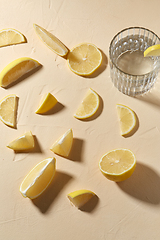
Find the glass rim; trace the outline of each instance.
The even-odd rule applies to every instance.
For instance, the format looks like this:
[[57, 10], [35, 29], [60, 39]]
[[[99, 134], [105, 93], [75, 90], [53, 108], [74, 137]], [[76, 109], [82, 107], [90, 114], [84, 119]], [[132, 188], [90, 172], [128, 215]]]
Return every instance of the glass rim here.
[[[151, 33], [156, 37], [157, 37], [160, 42], [160, 37], [151, 30], [147, 28], [143, 27], [127, 27], [129, 28], [125, 28], [118, 32], [112, 39], [109, 46], [109, 56], [110, 60], [115, 67], [117, 69], [122, 73], [128, 76], [139, 77], [147, 76], [147, 75], [151, 74], [155, 71], [159, 69], [157, 68], [160, 68], [160, 66], [158, 67], [154, 67], [156, 68], [147, 73], [143, 74], [131, 74], [127, 73], [122, 70], [112, 61], [111, 56], [111, 47], [113, 43], [113, 42], [117, 36], [125, 31], [132, 29], [139, 29], [146, 30]], [[160, 59], [160, 55], [158, 58]], [[132, 80], [133, 82], [133, 79]]]

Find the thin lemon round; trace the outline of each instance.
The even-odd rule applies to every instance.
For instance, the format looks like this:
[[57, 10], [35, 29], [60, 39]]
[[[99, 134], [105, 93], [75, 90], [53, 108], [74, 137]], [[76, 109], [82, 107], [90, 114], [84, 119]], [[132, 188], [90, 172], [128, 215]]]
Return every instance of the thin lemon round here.
[[44, 44], [50, 49], [58, 55], [61, 56], [65, 56], [68, 52], [68, 50], [66, 46], [55, 36], [49, 32], [45, 29], [41, 27], [36, 24], [33, 24], [34, 28], [36, 33]]
[[95, 193], [89, 190], [83, 189], [81, 190], [77, 190], [68, 194], [67, 196], [71, 203], [73, 205], [78, 208], [80, 208], [85, 204], [94, 196], [95, 196]]
[[64, 157], [68, 157], [72, 147], [73, 141], [73, 133], [72, 129], [69, 129], [51, 146], [50, 150], [59, 155]]
[[117, 182], [123, 181], [129, 178], [133, 173], [135, 169], [136, 165], [136, 158], [132, 151], [128, 149], [118, 148], [120, 149], [115, 149], [110, 151], [103, 155], [99, 162], [99, 167], [102, 173], [110, 180]]
[[116, 105], [118, 117], [120, 123], [120, 127], [121, 135], [124, 136], [125, 136], [132, 132], [136, 125], [137, 119], [135, 114], [133, 110], [126, 106], [121, 104], [118, 104]]
[[8, 87], [11, 84], [18, 80], [21, 77], [25, 75], [25, 74], [30, 72], [39, 66], [40, 66], [40, 63], [37, 61], [31, 58], [27, 57], [23, 57], [15, 60], [10, 63], [1, 71], [0, 76], [0, 86], [6, 88], [4, 87]]
[[55, 158], [47, 158], [36, 165], [28, 174], [24, 179], [21, 184], [19, 189], [23, 197], [27, 197], [31, 199], [34, 199], [41, 195], [47, 188], [51, 182], [55, 174], [55, 166], [56, 162]]
[[6, 29], [0, 30], [0, 47], [8, 46], [10, 45], [14, 45], [26, 42], [26, 40], [23, 34], [15, 29], [10, 28]]
[[153, 56], [160, 56], [160, 44], [156, 44], [158, 45], [154, 45], [147, 48], [144, 52], [144, 57]]
[[33, 149], [35, 145], [34, 142], [34, 136], [33, 136], [31, 131], [29, 131], [27, 132], [11, 142], [7, 145], [7, 147], [14, 150], [15, 151], [20, 151]]
[[99, 98], [98, 94], [93, 90], [90, 88], [87, 92], [84, 98], [78, 107], [75, 114], [74, 115], [75, 118], [80, 119], [86, 119], [94, 115], [97, 111], [98, 110], [100, 101]]
[[17, 96], [14, 94], [10, 94], [12, 95], [9, 95], [4, 98], [0, 101], [0, 120], [5, 124], [9, 126], [14, 128], [16, 126], [17, 110]]
[[102, 62], [102, 54], [100, 50], [94, 45], [89, 43], [82, 43], [72, 49], [69, 53], [67, 57], [68, 59], [68, 63], [70, 70], [76, 74], [80, 75], [85, 76], [91, 75], [97, 69], [98, 69]]
[[41, 101], [37, 110], [36, 111], [37, 114], [42, 114], [48, 112], [50, 110], [56, 105], [57, 101], [57, 99], [50, 93], [48, 93], [44, 95], [42, 100]]

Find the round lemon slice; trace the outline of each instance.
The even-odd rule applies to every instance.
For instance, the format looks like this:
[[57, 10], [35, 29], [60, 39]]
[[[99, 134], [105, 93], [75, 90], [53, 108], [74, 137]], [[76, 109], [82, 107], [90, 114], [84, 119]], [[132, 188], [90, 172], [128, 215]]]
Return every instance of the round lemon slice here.
[[11, 28], [7, 28], [9, 29], [4, 29], [0, 31], [0, 47], [8, 46], [10, 45], [14, 45], [26, 42], [26, 40], [23, 34], [16, 30]]
[[10, 94], [12, 95], [9, 95], [4, 98], [0, 101], [0, 120], [5, 124], [9, 126], [14, 128], [16, 126], [17, 110], [17, 96], [14, 94]]
[[83, 189], [81, 190], [77, 190], [68, 194], [67, 196], [71, 203], [73, 205], [78, 208], [80, 208], [85, 204], [94, 196], [95, 196], [95, 193], [89, 190]]
[[93, 90], [91, 88], [87, 91], [86, 95], [78, 107], [75, 114], [74, 115], [75, 118], [80, 119], [85, 119], [90, 117], [94, 115], [97, 111], [98, 110], [100, 101], [99, 98], [98, 94]]
[[43, 28], [37, 25], [38, 24], [33, 24], [35, 31], [44, 44], [54, 52], [60, 56], [65, 56], [68, 52], [68, 50], [66, 46], [55, 36]]
[[136, 123], [137, 119], [135, 114], [133, 110], [126, 106], [121, 104], [117, 104], [116, 106], [119, 120], [120, 124], [121, 135], [124, 136], [125, 136], [132, 132], [136, 125]]
[[23, 57], [18, 59], [17, 59], [10, 63], [1, 71], [0, 76], [0, 86], [2, 87], [6, 87], [8, 86], [19, 79], [21, 77], [25, 75], [26, 73], [31, 72], [31, 71], [41, 65], [40, 64], [38, 61], [37, 61], [33, 59], [27, 57]]
[[79, 75], [85, 76], [90, 75], [97, 69], [98, 69], [102, 62], [102, 54], [100, 50], [94, 45], [89, 43], [82, 43], [72, 49], [67, 56], [68, 62], [69, 67], [71, 71]]
[[154, 45], [147, 48], [144, 52], [144, 57], [153, 56], [160, 56], [160, 44], [156, 44], [158, 45]]
[[21, 184], [20, 187], [20, 191], [23, 196], [32, 199], [34, 199], [41, 195], [44, 192], [51, 182], [55, 174], [55, 165], [56, 161], [55, 158], [47, 158], [36, 165], [28, 174], [24, 179]]
[[50, 93], [48, 93], [44, 95], [42, 100], [41, 101], [39, 106], [37, 110], [36, 111], [37, 114], [42, 114], [47, 112], [53, 108], [56, 104], [57, 103], [57, 99]]
[[123, 181], [130, 177], [133, 173], [135, 169], [136, 165], [136, 158], [132, 151], [127, 149], [119, 148], [121, 149], [118, 149], [112, 150], [103, 155], [99, 162], [99, 167], [102, 173], [110, 180], [117, 182]]

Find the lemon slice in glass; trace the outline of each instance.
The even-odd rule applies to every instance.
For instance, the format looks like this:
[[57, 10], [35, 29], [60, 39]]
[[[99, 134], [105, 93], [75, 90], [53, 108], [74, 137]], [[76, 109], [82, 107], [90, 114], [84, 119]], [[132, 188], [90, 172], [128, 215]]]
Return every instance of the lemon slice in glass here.
[[18, 44], [26, 42], [26, 40], [23, 34], [16, 30], [11, 28], [7, 28], [9, 29], [4, 29], [0, 31], [0, 47], [2, 47], [12, 45]]
[[57, 99], [50, 93], [48, 93], [44, 95], [42, 100], [41, 101], [37, 110], [36, 111], [37, 114], [42, 114], [48, 112], [50, 110], [56, 105], [57, 101]]
[[147, 48], [144, 52], [144, 57], [153, 56], [160, 56], [160, 44], [156, 44], [158, 45], [154, 45]]

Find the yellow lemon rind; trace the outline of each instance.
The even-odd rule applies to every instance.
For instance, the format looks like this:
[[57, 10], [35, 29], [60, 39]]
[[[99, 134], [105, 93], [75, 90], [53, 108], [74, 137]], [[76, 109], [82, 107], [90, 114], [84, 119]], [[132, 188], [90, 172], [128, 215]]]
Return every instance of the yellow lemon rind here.
[[47, 112], [51, 110], [56, 104], [58, 102], [56, 98], [50, 93], [46, 94], [43, 96], [43, 98], [40, 103], [38, 108], [35, 112], [35, 113], [40, 114], [46, 113]]
[[156, 44], [158, 45], [154, 45], [147, 48], [144, 52], [144, 57], [153, 56], [160, 56], [160, 44]]

